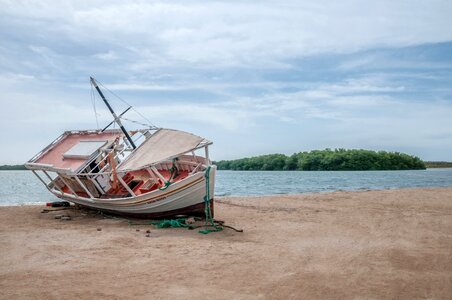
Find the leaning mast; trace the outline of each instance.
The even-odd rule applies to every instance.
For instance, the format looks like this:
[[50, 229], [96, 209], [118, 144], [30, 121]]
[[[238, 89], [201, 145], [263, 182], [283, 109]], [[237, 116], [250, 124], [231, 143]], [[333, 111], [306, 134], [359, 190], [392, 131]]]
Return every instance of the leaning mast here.
[[120, 119], [116, 114], [107, 100], [98, 86], [94, 78], [90, 76], [90, 80], [92, 84], [95, 88], [101, 97], [103, 101], [113, 116], [114, 118], [114, 122], [116, 122], [120, 128], [121, 130], [125, 135], [128, 141], [134, 150], [135, 148], [136, 150], [136, 146], [133, 141], [129, 134], [124, 127]]

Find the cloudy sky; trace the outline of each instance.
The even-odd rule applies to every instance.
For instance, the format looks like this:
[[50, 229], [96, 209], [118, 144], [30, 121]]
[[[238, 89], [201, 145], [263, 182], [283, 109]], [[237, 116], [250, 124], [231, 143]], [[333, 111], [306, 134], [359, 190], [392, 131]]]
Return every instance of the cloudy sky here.
[[[0, 164], [23, 163], [65, 130], [95, 128], [107, 124], [111, 119], [97, 96], [92, 102], [89, 76], [93, 75], [114, 93], [131, 104], [157, 126], [186, 130], [213, 140], [212, 155], [214, 159], [229, 159], [269, 153], [292, 153], [306, 150], [341, 147], [408, 152], [427, 160], [452, 160], [452, 1], [237, 1], [8, 1], [0, 0]], [[119, 113], [127, 106], [111, 93], [106, 93]], [[132, 111], [126, 118], [148, 123]], [[129, 123], [128, 128], [132, 129], [137, 125]]]

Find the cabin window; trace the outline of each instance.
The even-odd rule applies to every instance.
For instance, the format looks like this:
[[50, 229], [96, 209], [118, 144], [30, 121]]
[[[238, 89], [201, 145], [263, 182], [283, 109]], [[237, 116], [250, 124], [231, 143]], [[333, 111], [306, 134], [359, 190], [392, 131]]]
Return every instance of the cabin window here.
[[102, 147], [108, 142], [106, 141], [79, 141], [78, 143], [71, 148], [65, 153], [63, 155], [64, 158], [85, 159], [88, 159]]

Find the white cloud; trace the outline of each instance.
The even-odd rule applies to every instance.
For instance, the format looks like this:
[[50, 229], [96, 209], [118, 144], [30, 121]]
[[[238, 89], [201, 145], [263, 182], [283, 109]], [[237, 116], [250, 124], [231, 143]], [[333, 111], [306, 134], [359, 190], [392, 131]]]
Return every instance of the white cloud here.
[[[452, 1], [388, 1], [366, 2], [347, 0], [339, 2], [285, 1], [238, 2], [234, 1], [171, 1], [159, 2], [133, 1], [126, 3], [114, 0], [40, 2], [0, 0], [0, 33], [2, 37], [0, 48], [0, 108], [4, 116], [0, 121], [1, 128], [10, 128], [0, 133], [0, 140], [16, 140], [16, 145], [23, 144], [19, 137], [23, 133], [35, 130], [31, 139], [52, 139], [55, 131], [75, 127], [87, 128], [95, 125], [89, 95], [88, 76], [95, 75], [110, 88], [132, 103], [158, 125], [192, 130], [198, 134], [211, 133], [220, 146], [216, 151], [218, 157], [240, 156], [244, 147], [250, 154], [272, 151], [299, 151], [302, 147], [367, 146], [384, 145], [390, 147], [405, 146], [414, 149], [422, 144], [441, 149], [451, 149], [449, 140], [451, 120], [450, 89], [440, 82], [446, 81], [443, 73], [451, 68], [450, 56], [424, 60], [422, 55], [405, 57], [377, 50], [448, 41], [452, 40], [450, 21]], [[413, 95], [413, 86], [424, 80], [436, 81], [421, 95]], [[98, 108], [102, 124], [112, 119]], [[32, 155], [22, 148], [4, 159], [11, 159], [21, 151], [28, 156]], [[404, 75], [393, 73], [394, 68], [404, 69]], [[439, 72], [417, 72], [416, 67]], [[332, 53], [341, 60], [330, 63]], [[243, 147], [230, 147], [237, 142]], [[362, 69], [372, 73], [355, 72]]]
[[115, 60], [119, 58], [119, 57], [114, 51], [110, 50], [108, 52], [95, 54], [94, 57], [104, 60], [108, 61], [113, 60]]
[[[136, 1], [125, 3], [113, 1], [62, 1], [49, 3], [41, 2], [8, 2], [3, 5], [2, 16], [19, 19], [22, 24], [13, 26], [25, 27], [31, 26], [43, 36], [55, 36], [80, 44], [98, 43], [130, 51], [127, 57], [134, 58], [135, 68], [149, 69], [162, 65], [187, 64], [201, 67], [228, 66], [287, 66], [283, 60], [309, 55], [328, 52], [352, 52], [357, 50], [384, 46], [395, 47], [452, 40], [452, 28], [449, 21], [452, 10], [452, 1], [412, 1], [408, 2], [392, 1], [364, 2], [350, 0], [338, 2], [327, 1], [319, 4], [308, 1], [277, 2], [267, 1], [258, 3], [225, 1], [221, 2], [154, 2]], [[108, 58], [117, 55], [111, 49], [103, 55]]]

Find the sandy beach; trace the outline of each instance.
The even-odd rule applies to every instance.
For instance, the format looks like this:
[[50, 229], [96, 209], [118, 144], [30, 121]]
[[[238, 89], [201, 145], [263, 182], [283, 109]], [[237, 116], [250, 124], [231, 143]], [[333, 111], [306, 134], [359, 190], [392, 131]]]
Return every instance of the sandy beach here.
[[[125, 219], [106, 218], [98, 214], [87, 214], [82, 210], [63, 210], [73, 218], [69, 221], [55, 219], [55, 215], [63, 212], [40, 213], [44, 206], [0, 207], [0, 299], [176, 299], [199, 299], [204, 296], [213, 299], [416, 299], [452, 299], [452, 188], [438, 189], [414, 189], [255, 197], [230, 197], [218, 199], [216, 203], [216, 218], [245, 231], [241, 233], [228, 229], [221, 232], [202, 235], [195, 230], [179, 229], [155, 229], [153, 225], [130, 226]], [[146, 238], [146, 229], [152, 232]]]

